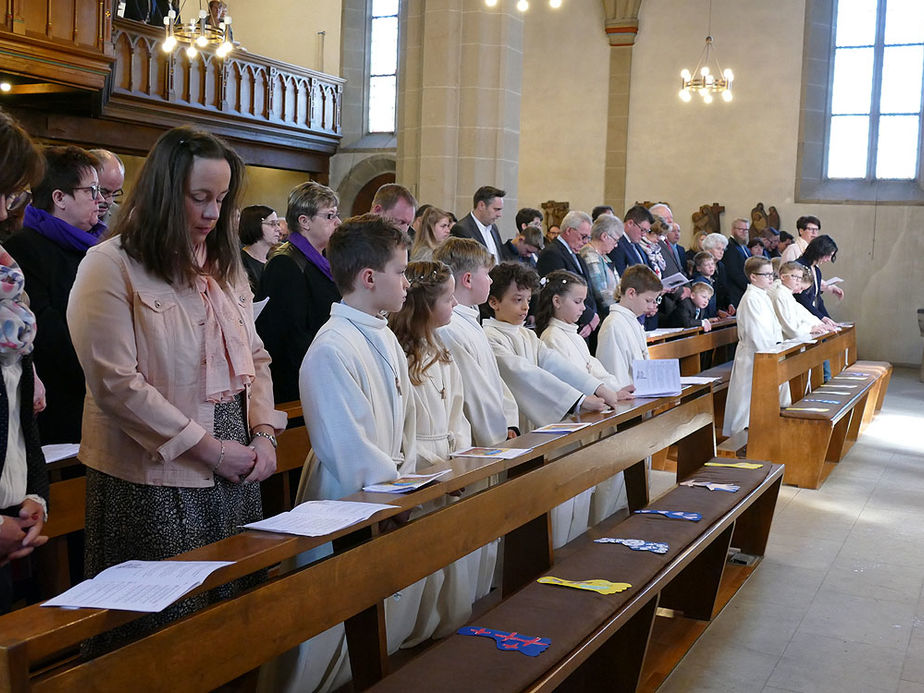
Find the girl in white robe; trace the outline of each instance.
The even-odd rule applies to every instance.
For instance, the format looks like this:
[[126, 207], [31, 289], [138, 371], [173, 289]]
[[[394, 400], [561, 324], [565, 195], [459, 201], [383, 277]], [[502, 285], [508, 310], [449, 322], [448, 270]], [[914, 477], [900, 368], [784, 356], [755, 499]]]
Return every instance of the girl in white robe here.
[[[750, 282], [739, 304], [736, 315], [737, 319], [738, 342], [729, 385], [724, 416], [723, 435], [732, 436], [748, 427], [752, 386], [754, 356], [756, 352], [773, 349], [783, 339], [782, 330], [776, 316], [768, 290], [773, 280], [772, 266], [767, 258], [751, 257], [745, 263], [745, 272]], [[788, 382], [780, 385], [779, 401], [781, 406], [787, 406], [791, 403]]]
[[[618, 395], [580, 366], [573, 364], [540, 341], [534, 332], [522, 326], [528, 311], [530, 297], [539, 280], [535, 272], [519, 263], [503, 263], [491, 270], [492, 283], [488, 302], [496, 317], [484, 321], [483, 326], [496, 358], [501, 375], [514, 395], [520, 412], [520, 427], [522, 431], [561, 421], [570, 412], [578, 410], [601, 411], [608, 405], [614, 405]], [[586, 531], [589, 520], [589, 508], [592, 489], [588, 490], [554, 508], [551, 514], [552, 522], [553, 548], [558, 548]]]
[[[586, 342], [577, 332], [577, 321], [581, 316], [588, 287], [584, 279], [573, 273], [563, 270], [555, 270], [544, 278], [544, 285], [538, 299], [536, 313], [536, 330], [542, 342], [574, 364], [584, 367], [590, 375], [599, 378], [622, 399], [629, 399], [634, 388], [630, 381], [621, 383], [603, 367], [602, 363], [591, 355]], [[596, 486], [592, 495], [590, 511], [590, 524], [594, 525], [621, 509], [628, 508], [623, 473], [618, 473], [606, 481]]]
[[[445, 465], [454, 449], [463, 449], [471, 445], [471, 428], [463, 412], [464, 395], [461, 373], [445, 347], [434, 334], [434, 329], [449, 323], [455, 305], [453, 276], [447, 266], [437, 262], [411, 262], [404, 273], [410, 284], [403, 309], [389, 317], [389, 323], [405, 351], [416, 404], [417, 473], [427, 474]], [[445, 637], [456, 631], [470, 618], [472, 605], [476, 598], [481, 553], [479, 549], [428, 576], [415, 629], [405, 640], [404, 647], [411, 647], [431, 637]], [[450, 502], [448, 496], [416, 510], [412, 517], [436, 510]]]

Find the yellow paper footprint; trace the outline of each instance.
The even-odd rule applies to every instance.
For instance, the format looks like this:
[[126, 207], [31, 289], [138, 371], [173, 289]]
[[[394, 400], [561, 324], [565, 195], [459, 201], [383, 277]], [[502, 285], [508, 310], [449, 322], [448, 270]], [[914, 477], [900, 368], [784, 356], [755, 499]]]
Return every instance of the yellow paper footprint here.
[[630, 583], [613, 582], [603, 579], [593, 579], [581, 581], [572, 581], [550, 576], [545, 576], [536, 581], [540, 583], [556, 585], [591, 591], [603, 594], [611, 594], [621, 592], [631, 587]]
[[703, 466], [720, 467], [727, 467], [741, 469], [747, 469], [752, 470], [761, 468], [763, 464], [742, 462], [730, 463], [712, 462], [708, 462]]

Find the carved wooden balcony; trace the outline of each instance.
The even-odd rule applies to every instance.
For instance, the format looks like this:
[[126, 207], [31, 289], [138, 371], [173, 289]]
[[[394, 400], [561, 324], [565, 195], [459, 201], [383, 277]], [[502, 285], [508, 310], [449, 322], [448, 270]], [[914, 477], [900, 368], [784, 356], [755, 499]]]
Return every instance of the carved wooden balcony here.
[[341, 135], [342, 79], [254, 54], [238, 47], [223, 60], [211, 53], [201, 52], [190, 60], [182, 48], [168, 54], [162, 51], [163, 30], [133, 21], [115, 19], [111, 28], [114, 58], [109, 98], [103, 107], [104, 116], [132, 120], [142, 117], [145, 121], [172, 126], [179, 119], [201, 123], [216, 133], [244, 139], [249, 133], [265, 142], [275, 142], [284, 146], [308, 146], [315, 151], [333, 153]]

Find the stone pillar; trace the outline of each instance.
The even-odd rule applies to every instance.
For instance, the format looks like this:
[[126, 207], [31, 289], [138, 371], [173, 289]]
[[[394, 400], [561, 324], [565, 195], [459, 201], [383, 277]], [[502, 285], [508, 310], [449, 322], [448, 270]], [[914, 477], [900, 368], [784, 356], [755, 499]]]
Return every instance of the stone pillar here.
[[625, 195], [629, 103], [632, 49], [638, 30], [638, 11], [642, 0], [604, 0], [606, 15], [605, 29], [611, 45], [606, 153], [604, 189], [605, 200], [614, 207], [619, 216], [628, 208]]
[[420, 202], [443, 205], [460, 215], [471, 210], [473, 192], [481, 185], [494, 185], [506, 190], [505, 209], [509, 217], [517, 209], [517, 183], [522, 65], [523, 21], [510, 3], [498, 3], [498, 8], [487, 8], [482, 0], [408, 0], [404, 3], [403, 34], [401, 38], [397, 161], [397, 181], [411, 188]]

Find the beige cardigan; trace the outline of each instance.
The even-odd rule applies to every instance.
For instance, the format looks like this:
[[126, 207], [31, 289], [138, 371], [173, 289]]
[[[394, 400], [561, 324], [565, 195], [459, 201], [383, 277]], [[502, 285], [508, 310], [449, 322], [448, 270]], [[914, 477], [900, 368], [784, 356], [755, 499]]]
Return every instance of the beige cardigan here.
[[[123, 251], [118, 237], [92, 248], [81, 263], [69, 299], [67, 318], [71, 337], [86, 378], [87, 387], [79, 459], [89, 467], [132, 483], [181, 487], [209, 487], [215, 483], [210, 467], [183, 457], [185, 453], [214, 428], [214, 405], [205, 400], [203, 376], [204, 341], [201, 327], [205, 319], [204, 303], [195, 288], [170, 285], [147, 271]], [[246, 392], [248, 426], [268, 424], [280, 432], [286, 425], [286, 414], [275, 410], [269, 368], [270, 359], [254, 329], [251, 292], [242, 272], [243, 281], [228, 290], [251, 340], [256, 379]]]

